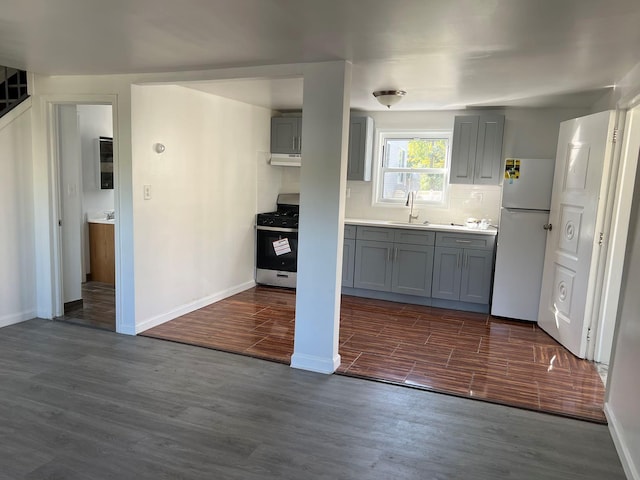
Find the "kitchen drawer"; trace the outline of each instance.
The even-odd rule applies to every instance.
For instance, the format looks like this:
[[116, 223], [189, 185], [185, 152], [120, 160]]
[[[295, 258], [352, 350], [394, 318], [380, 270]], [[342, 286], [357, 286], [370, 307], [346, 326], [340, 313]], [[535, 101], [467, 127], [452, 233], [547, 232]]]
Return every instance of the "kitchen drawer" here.
[[474, 234], [448, 233], [449, 232], [437, 232], [435, 246], [469, 248], [482, 249], [494, 249], [495, 237], [490, 235]]
[[358, 226], [357, 229], [356, 239], [359, 240], [377, 241], [384, 242], [393, 242], [394, 240], [395, 230], [391, 228], [380, 227]]
[[346, 225], [345, 223], [344, 228], [344, 238], [347, 239], [355, 239], [356, 237], [356, 231], [357, 227], [354, 225]]
[[397, 243], [418, 245], [433, 246], [435, 242], [435, 232], [429, 231], [424, 231], [405, 229], [395, 229], [394, 241]]

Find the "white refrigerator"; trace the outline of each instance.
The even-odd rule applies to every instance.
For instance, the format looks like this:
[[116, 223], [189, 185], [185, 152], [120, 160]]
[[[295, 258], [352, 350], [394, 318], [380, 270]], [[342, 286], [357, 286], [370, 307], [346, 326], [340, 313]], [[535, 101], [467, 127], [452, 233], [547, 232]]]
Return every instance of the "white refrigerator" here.
[[547, 234], [545, 227], [548, 222], [555, 163], [555, 159], [506, 159], [496, 257], [491, 315], [529, 321], [537, 321]]

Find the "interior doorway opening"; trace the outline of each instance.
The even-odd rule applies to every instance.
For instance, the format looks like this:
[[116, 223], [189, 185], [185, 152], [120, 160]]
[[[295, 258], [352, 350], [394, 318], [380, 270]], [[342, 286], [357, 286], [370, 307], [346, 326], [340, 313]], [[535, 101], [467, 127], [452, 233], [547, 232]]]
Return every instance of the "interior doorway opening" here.
[[93, 104], [65, 103], [52, 105], [51, 117], [52, 147], [56, 176], [55, 183], [57, 187], [57, 254], [56, 262], [58, 275], [56, 319], [114, 331], [116, 330], [116, 260], [115, 255], [116, 233], [116, 204], [117, 182], [115, 178], [113, 147], [114, 141], [113, 106], [109, 104]]

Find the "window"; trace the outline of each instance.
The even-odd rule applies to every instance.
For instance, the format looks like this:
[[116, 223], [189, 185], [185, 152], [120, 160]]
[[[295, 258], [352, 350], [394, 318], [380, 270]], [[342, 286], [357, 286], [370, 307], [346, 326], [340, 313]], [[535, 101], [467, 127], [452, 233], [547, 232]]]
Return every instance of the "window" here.
[[416, 192], [415, 203], [435, 205], [442, 205], [446, 203], [451, 139], [451, 131], [437, 132], [393, 132], [383, 131], [379, 133], [380, 138], [379, 149], [381, 160], [378, 165], [376, 204], [383, 205], [404, 204], [410, 191]]

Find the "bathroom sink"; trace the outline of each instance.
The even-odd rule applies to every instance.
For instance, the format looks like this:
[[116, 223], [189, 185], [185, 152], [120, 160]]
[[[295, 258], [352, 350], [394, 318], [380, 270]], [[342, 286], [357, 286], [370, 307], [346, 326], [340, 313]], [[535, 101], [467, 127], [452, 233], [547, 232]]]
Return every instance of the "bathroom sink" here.
[[88, 222], [91, 223], [114, 224], [115, 224], [115, 219], [113, 218], [110, 219], [105, 217], [98, 217], [96, 218], [92, 218], [88, 219]]

